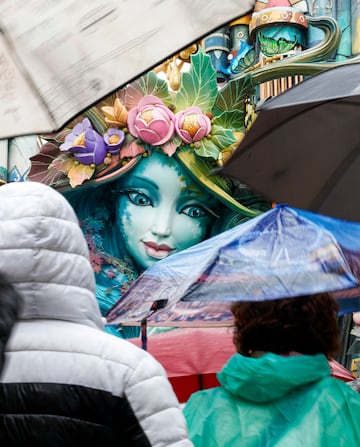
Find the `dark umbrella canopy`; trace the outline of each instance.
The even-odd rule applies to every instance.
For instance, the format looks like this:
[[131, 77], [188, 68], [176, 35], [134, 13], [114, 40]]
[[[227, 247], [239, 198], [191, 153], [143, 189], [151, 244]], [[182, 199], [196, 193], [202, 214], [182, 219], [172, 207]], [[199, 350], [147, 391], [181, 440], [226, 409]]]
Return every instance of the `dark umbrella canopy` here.
[[258, 117], [227, 164], [221, 168], [217, 172], [240, 180], [273, 201], [347, 220], [360, 221], [360, 210], [357, 195], [360, 190], [360, 63], [349, 63], [322, 72], [307, 79], [291, 89], [263, 103], [258, 109]]
[[148, 316], [151, 310], [158, 308], [148, 320], [148, 325], [171, 326], [205, 326], [229, 324], [232, 320], [229, 306], [232, 301], [257, 301], [309, 295], [326, 291], [338, 293], [338, 298], [353, 298], [346, 311], [359, 310], [360, 246], [360, 224], [348, 222], [285, 206], [279, 206], [261, 215], [156, 263], [146, 270], [107, 314], [108, 324], [133, 324]]

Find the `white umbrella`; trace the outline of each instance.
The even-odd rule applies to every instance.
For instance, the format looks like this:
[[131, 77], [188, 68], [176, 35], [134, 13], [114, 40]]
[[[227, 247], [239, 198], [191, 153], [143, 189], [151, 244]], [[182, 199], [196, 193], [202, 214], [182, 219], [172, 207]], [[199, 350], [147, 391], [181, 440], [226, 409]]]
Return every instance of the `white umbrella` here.
[[225, 24], [250, 12], [254, 6], [256, 0], [226, 0], [220, 1], [198, 0], [135, 0], [109, 1], [93, 0], [88, 2], [71, 0], [52, 2], [45, 0], [1, 0], [0, 5], [0, 63], [1, 67], [0, 86], [0, 112], [1, 118], [0, 139], [29, 134], [54, 132], [68, 121], [103, 97], [157, 65], [167, 58]]

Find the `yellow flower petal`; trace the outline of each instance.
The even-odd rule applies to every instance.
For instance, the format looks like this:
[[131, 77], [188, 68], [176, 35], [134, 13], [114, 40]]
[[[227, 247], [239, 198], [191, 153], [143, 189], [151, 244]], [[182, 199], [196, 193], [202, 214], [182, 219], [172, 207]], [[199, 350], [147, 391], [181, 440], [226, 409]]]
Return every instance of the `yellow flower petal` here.
[[70, 185], [74, 188], [77, 186], [81, 185], [85, 180], [89, 180], [93, 175], [95, 170], [95, 166], [85, 165], [84, 165], [80, 163], [77, 165], [72, 167], [68, 173], [68, 177], [70, 181]]

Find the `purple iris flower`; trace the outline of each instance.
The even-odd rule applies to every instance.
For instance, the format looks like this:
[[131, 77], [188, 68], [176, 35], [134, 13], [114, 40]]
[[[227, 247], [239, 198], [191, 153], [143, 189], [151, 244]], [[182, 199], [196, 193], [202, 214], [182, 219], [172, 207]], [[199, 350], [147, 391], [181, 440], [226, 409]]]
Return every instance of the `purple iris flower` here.
[[108, 151], [103, 137], [94, 130], [89, 119], [85, 118], [81, 123], [79, 123], [74, 127], [72, 132], [66, 137], [64, 142], [60, 147], [60, 151], [68, 151], [74, 154], [75, 160], [84, 165], [89, 165], [93, 164], [98, 165], [102, 164]]
[[121, 147], [122, 147], [125, 140], [125, 133], [121, 130], [114, 128], [110, 128], [104, 135], [104, 140], [106, 144], [107, 147], [107, 151], [113, 155], [117, 155], [120, 151]]

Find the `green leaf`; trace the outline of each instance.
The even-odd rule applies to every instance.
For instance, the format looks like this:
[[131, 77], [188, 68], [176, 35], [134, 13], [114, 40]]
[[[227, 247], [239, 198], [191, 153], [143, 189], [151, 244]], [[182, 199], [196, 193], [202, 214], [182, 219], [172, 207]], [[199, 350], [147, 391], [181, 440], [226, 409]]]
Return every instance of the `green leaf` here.
[[41, 136], [39, 137], [49, 142], [60, 143], [60, 144], [63, 143], [67, 135], [69, 135], [72, 131], [73, 129], [69, 127], [65, 127], [58, 132], [56, 133], [39, 135]]
[[248, 68], [256, 62], [255, 54], [255, 50], [254, 49], [250, 49], [244, 56], [243, 58], [237, 58], [233, 59], [230, 63], [231, 72], [235, 74], [241, 73], [243, 71]]
[[167, 106], [173, 102], [173, 99], [169, 92], [168, 83], [163, 79], [159, 78], [155, 72], [150, 71], [139, 80], [143, 85], [144, 95], [153, 95], [157, 97], [163, 101]]
[[181, 86], [177, 92], [175, 101], [176, 111], [185, 110], [186, 108], [194, 105], [199, 107], [203, 113], [210, 112], [212, 109], [218, 93], [218, 89], [216, 77], [216, 72], [212, 64], [209, 56], [207, 55], [200, 49], [196, 54], [191, 56], [191, 66], [188, 72], [182, 73], [181, 82]]
[[215, 117], [226, 111], [237, 110], [244, 111], [245, 107], [245, 99], [254, 89], [252, 84], [250, 75], [229, 81], [224, 88], [220, 91], [215, 103], [212, 113]]
[[298, 43], [296, 38], [294, 41], [289, 41], [283, 38], [275, 39], [271, 37], [267, 36], [260, 32], [259, 36], [259, 40], [261, 51], [265, 56], [269, 57], [273, 56], [277, 54], [281, 54], [286, 53], [294, 49], [294, 48]]
[[279, 38], [278, 42], [279, 52], [280, 54], [285, 53], [286, 53], [293, 50], [298, 44], [298, 42], [296, 38], [294, 41], [289, 41], [284, 38]]
[[213, 130], [216, 125], [222, 127], [226, 129], [230, 129], [234, 132], [245, 131], [244, 120], [245, 110], [233, 110], [231, 111], [225, 111], [220, 115], [213, 118], [212, 125], [212, 135], [214, 132]]
[[220, 126], [213, 125], [212, 127], [211, 136], [211, 140], [217, 147], [218, 145], [219, 150], [224, 149], [236, 142], [236, 140], [231, 129], [227, 129]]
[[256, 63], [256, 56], [254, 48], [245, 55], [243, 60], [243, 66], [242, 64], [243, 69], [247, 68]]
[[157, 76], [155, 72], [150, 71], [117, 93], [120, 100], [125, 107], [129, 110], [137, 105], [141, 98], [146, 95], [152, 95], [156, 96], [164, 102], [167, 106], [173, 103], [173, 99], [169, 92], [167, 82]]
[[195, 151], [197, 155], [201, 157], [212, 158], [216, 161], [219, 157], [220, 149], [212, 140], [207, 138], [203, 138], [200, 142], [200, 147], [198, 148], [194, 147], [194, 151]]
[[84, 117], [88, 117], [91, 122], [93, 127], [99, 134], [103, 135], [107, 130], [110, 126], [105, 120], [105, 116], [96, 106], [91, 108], [84, 112]]

